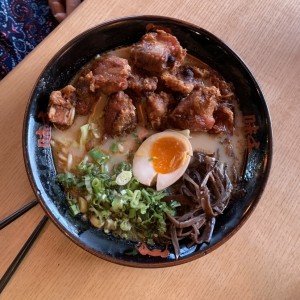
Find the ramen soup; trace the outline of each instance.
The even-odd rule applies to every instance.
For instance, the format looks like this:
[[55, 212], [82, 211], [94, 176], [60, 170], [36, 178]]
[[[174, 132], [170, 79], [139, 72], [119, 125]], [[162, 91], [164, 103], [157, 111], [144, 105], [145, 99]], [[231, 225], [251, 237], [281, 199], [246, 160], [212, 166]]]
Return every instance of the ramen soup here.
[[180, 257], [180, 242], [188, 245], [209, 243], [219, 214], [223, 212], [237, 190], [242, 170], [245, 142], [241, 112], [231, 84], [225, 81], [220, 74], [201, 61], [186, 53], [174, 35], [154, 28], [142, 37], [136, 44], [99, 55], [81, 69], [69, 84], [61, 90], [51, 92], [47, 114], [53, 126], [51, 145], [58, 174], [57, 180], [66, 192], [66, 199], [72, 213], [109, 234], [129, 240], [173, 247], [176, 257]]

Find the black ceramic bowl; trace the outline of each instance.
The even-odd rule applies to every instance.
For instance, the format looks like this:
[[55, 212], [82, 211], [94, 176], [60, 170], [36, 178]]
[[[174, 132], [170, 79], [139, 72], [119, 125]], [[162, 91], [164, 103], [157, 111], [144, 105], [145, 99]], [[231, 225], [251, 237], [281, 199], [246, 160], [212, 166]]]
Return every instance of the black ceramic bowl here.
[[[200, 257], [214, 250], [230, 238], [246, 221], [258, 203], [266, 184], [270, 169], [272, 152], [272, 139], [271, 124], [267, 106], [262, 93], [256, 81], [250, 71], [239, 57], [217, 37], [203, 29], [191, 24], [171, 18], [152, 16], [142, 16], [124, 18], [107, 22], [89, 30], [81, 34], [67, 44], [55, 55], [42, 72], [34, 88], [27, 107], [25, 115], [23, 135], [23, 146], [26, 169], [33, 189], [42, 206], [53, 222], [73, 241], [78, 245], [91, 253], [109, 261], [125, 265], [139, 267], [164, 267], [184, 263]], [[249, 150], [245, 158], [245, 170], [243, 176], [245, 184], [246, 194], [227, 207], [223, 215], [218, 217], [213, 235], [209, 245], [204, 244], [188, 248], [182, 244], [180, 257], [177, 261], [172, 250], [167, 258], [138, 255], [128, 255], [135, 243], [111, 237], [70, 215], [65, 199], [64, 193], [59, 185], [55, 183], [56, 172], [49, 143], [51, 128], [46, 122], [45, 113], [47, 108], [50, 91], [63, 88], [81, 67], [97, 54], [122, 46], [126, 46], [138, 41], [145, 32], [145, 27], [150, 23], [168, 27], [178, 39], [182, 46], [187, 49], [189, 53], [200, 59], [221, 73], [226, 80], [233, 83], [245, 121], [245, 125]]]

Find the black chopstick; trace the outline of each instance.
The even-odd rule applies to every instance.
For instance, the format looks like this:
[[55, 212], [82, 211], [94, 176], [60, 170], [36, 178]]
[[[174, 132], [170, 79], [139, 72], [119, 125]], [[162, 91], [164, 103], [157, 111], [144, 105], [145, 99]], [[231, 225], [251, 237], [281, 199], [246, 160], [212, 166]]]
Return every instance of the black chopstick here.
[[1, 230], [6, 226], [22, 215], [33, 207], [38, 203], [38, 200], [34, 199], [36, 200], [33, 200], [22, 207], [7, 217], [0, 221], [0, 230]]
[[49, 217], [45, 216], [44, 216], [35, 229], [23, 246], [22, 248], [19, 252], [16, 257], [6, 271], [3, 276], [0, 280], [0, 293], [1, 293], [21, 262], [29, 250], [36, 239], [43, 228]]

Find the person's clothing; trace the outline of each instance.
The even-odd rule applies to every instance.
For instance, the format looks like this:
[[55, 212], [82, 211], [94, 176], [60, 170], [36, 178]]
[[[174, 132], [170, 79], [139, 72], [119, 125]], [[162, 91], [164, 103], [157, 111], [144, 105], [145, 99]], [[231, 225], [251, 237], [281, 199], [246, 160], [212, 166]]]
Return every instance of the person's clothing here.
[[0, 0], [0, 80], [4, 78], [7, 74], [11, 70], [36, 46], [57, 26], [57, 22], [52, 15], [46, 0]]

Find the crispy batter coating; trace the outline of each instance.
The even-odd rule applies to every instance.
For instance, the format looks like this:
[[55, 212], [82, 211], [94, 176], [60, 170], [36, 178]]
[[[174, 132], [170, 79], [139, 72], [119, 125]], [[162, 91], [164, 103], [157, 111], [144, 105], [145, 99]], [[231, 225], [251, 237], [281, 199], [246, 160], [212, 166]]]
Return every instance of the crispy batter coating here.
[[128, 85], [128, 81], [127, 80], [131, 72], [131, 68], [127, 60], [116, 56], [110, 55], [104, 55], [95, 61], [92, 67], [92, 71], [94, 78], [92, 89], [96, 90], [99, 89], [105, 94], [108, 95], [127, 89]]
[[91, 71], [85, 75], [80, 76], [78, 79], [74, 84], [76, 88], [76, 114], [81, 115], [88, 115], [91, 111], [94, 105], [97, 101], [99, 97], [99, 93], [97, 91], [95, 92], [93, 88], [93, 84], [94, 80], [92, 72]]
[[109, 96], [108, 102], [105, 108], [104, 119], [104, 128], [107, 135], [112, 137], [117, 136], [121, 136], [125, 134], [130, 132], [136, 128], [137, 122], [136, 113], [136, 109], [132, 102], [131, 98], [126, 94], [122, 90], [116, 93]]
[[155, 72], [159, 73], [165, 70], [173, 69], [181, 65], [186, 55], [186, 50], [182, 48], [178, 41], [176, 37], [162, 30], [158, 30], [155, 32], [151, 32], [144, 35], [139, 42], [133, 45], [131, 49], [131, 57], [133, 64], [140, 68], [144, 69], [151, 72]]
[[155, 76], [148, 75], [145, 71], [140, 70], [136, 68], [132, 68], [132, 71], [128, 79], [128, 87], [132, 90], [137, 94], [142, 94], [155, 91], [157, 88], [158, 78]]
[[186, 54], [186, 50], [182, 48], [176, 37], [161, 28], [151, 28], [155, 31], [144, 34], [139, 42], [131, 46], [129, 60], [110, 54], [106, 54], [97, 58], [81, 71], [81, 73], [73, 83], [61, 90], [52, 92], [49, 103], [48, 113], [50, 121], [60, 128], [68, 128], [74, 122], [74, 115], [86, 115], [90, 114], [100, 95], [105, 94], [110, 97], [104, 113], [105, 117], [105, 131], [108, 136], [120, 136], [130, 132], [137, 126], [137, 118], [142, 126], [150, 127], [155, 130], [163, 130], [167, 128], [189, 129], [193, 131], [202, 131], [217, 134], [221, 132], [232, 133], [234, 128], [234, 119], [233, 102], [235, 98], [232, 85], [224, 80], [216, 71], [204, 66], [197, 66], [190, 62], [184, 61]]
[[217, 99], [220, 95], [219, 90], [215, 87], [202, 87], [199, 91], [195, 91], [190, 94], [180, 102], [171, 114], [169, 118], [170, 123], [176, 128], [189, 129], [194, 132], [201, 131], [205, 132], [211, 129], [215, 123], [215, 120], [213, 116], [214, 111], [217, 106]]
[[210, 131], [210, 133], [214, 133], [217, 134], [221, 132], [227, 132], [231, 133], [233, 132], [234, 122], [234, 114], [231, 108], [229, 107], [225, 104], [219, 104], [213, 115], [215, 120], [215, 124], [214, 125]]
[[159, 130], [164, 129], [167, 125], [166, 123], [169, 110], [169, 107], [174, 103], [174, 99], [172, 95], [164, 92], [160, 92], [159, 94], [153, 93], [151, 94], [147, 97], [146, 108], [148, 120], [150, 122], [151, 126], [154, 130]]
[[58, 91], [53, 91], [50, 96], [48, 107], [48, 115], [49, 121], [53, 123], [56, 127], [63, 130], [68, 128], [74, 123], [75, 109], [76, 97], [75, 93], [76, 89], [71, 85], [69, 85]]

